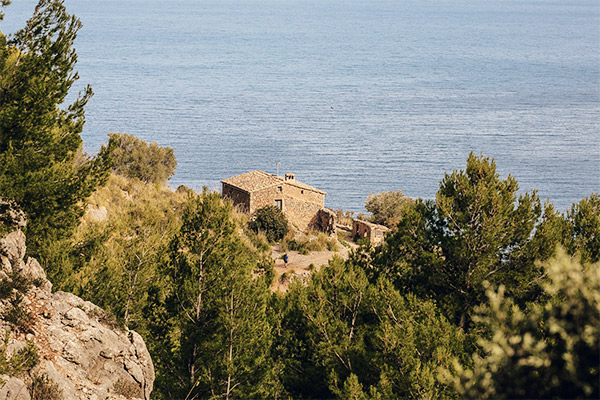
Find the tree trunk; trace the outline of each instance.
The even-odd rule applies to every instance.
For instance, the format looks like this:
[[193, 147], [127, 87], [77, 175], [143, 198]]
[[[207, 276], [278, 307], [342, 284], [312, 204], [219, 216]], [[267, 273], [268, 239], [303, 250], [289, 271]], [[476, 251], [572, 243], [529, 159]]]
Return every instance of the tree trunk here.
[[233, 289], [231, 293], [230, 308], [230, 321], [229, 344], [228, 370], [229, 370], [228, 374], [227, 385], [226, 399], [228, 400], [230, 395], [231, 387], [231, 370], [233, 354], [233, 332], [234, 328], [233, 324], [234, 316], [233, 318], [234, 298]]

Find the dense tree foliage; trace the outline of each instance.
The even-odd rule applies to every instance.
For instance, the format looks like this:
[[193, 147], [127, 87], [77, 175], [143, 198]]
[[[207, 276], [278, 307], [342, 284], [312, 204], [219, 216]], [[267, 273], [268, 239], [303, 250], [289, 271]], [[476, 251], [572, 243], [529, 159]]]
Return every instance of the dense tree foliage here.
[[418, 200], [412, 207], [406, 209], [395, 232], [378, 252], [371, 271], [372, 280], [382, 274], [390, 277], [398, 288], [437, 299], [451, 320], [464, 328], [469, 322], [469, 315], [474, 307], [486, 300], [482, 282], [511, 283], [511, 289], [525, 297], [535, 290], [535, 281], [540, 275], [533, 259], [528, 259], [530, 243], [542, 213], [542, 206], [536, 194], [523, 194], [517, 197], [518, 183], [509, 175], [505, 180], [499, 179], [494, 161], [471, 154], [468, 159], [466, 169], [447, 174], [441, 183], [435, 201]]
[[[91, 208], [77, 232], [71, 284], [76, 292], [108, 309], [124, 324], [141, 332], [152, 354], [157, 376], [153, 398], [245, 398], [249, 397], [288, 398], [454, 398], [464, 396], [503, 397], [502, 383], [512, 376], [508, 366], [490, 387], [487, 371], [509, 363], [493, 357], [500, 337], [512, 346], [518, 346], [517, 336], [524, 338], [530, 330], [536, 349], [549, 349], [550, 368], [542, 376], [524, 371], [518, 376], [532, 388], [543, 384], [543, 378], [558, 373], [562, 380], [552, 383], [564, 393], [594, 393], [594, 349], [582, 345], [598, 334], [592, 329], [594, 306], [573, 310], [572, 304], [585, 304], [576, 293], [555, 294], [546, 284], [556, 278], [537, 265], [537, 295], [524, 302], [513, 301], [498, 314], [492, 303], [487, 307], [491, 287], [512, 285], [516, 280], [508, 273], [491, 285], [489, 280], [482, 280], [483, 301], [468, 310], [469, 327], [462, 326], [432, 294], [431, 281], [423, 278], [412, 286], [401, 286], [404, 269], [392, 270], [387, 262], [394, 245], [403, 250], [423, 248], [429, 233], [421, 221], [429, 215], [418, 211], [426, 202], [420, 201], [408, 208], [395, 235], [390, 236], [382, 249], [361, 246], [347, 262], [337, 258], [315, 272], [309, 280], [292, 282], [288, 293], [269, 294], [268, 268], [273, 266], [250, 244], [230, 204], [207, 192], [197, 195], [188, 191], [170, 192], [166, 188], [114, 175], [106, 186], [93, 195]], [[517, 265], [536, 265], [531, 260], [548, 258], [553, 252], [544, 248], [558, 242], [581, 243], [573, 252], [591, 252], [589, 229], [575, 237], [573, 218], [563, 217], [547, 205], [524, 249], [503, 261]], [[579, 282], [588, 297], [599, 296], [597, 282], [563, 271], [566, 279]], [[581, 214], [579, 226], [591, 226], [599, 214], [592, 210]], [[568, 380], [577, 380], [580, 392], [566, 392]], [[431, 264], [421, 260], [423, 266], [435, 265], [440, 250], [432, 248]], [[573, 360], [586, 368], [572, 368], [559, 359]], [[413, 221], [411, 232], [401, 226], [406, 217]], [[550, 326], [567, 326], [559, 338]], [[577, 313], [578, 329], [567, 321]], [[552, 314], [537, 312], [550, 306], [556, 307]], [[589, 371], [573, 378], [568, 371]], [[519, 315], [535, 321], [522, 324]], [[397, 259], [410, 266], [400, 252]], [[402, 231], [407, 239], [397, 241]]]
[[600, 263], [583, 265], [561, 251], [556, 258], [544, 265], [548, 278], [542, 285], [550, 300], [535, 304], [527, 311], [520, 310], [509, 297], [505, 297], [505, 288], [502, 284], [498, 289], [489, 288], [487, 292], [488, 302], [478, 308], [475, 320], [487, 327], [492, 334], [479, 340], [484, 355], [473, 354], [473, 369], [456, 364], [454, 372], [445, 371], [447, 379], [453, 382], [461, 396], [469, 398], [599, 398], [600, 340]]
[[249, 228], [255, 232], [264, 232], [267, 238], [271, 242], [275, 242], [284, 238], [289, 229], [288, 222], [283, 213], [277, 206], [266, 206], [259, 209], [255, 212], [253, 220], [248, 225]]
[[117, 174], [132, 178], [136, 178], [147, 183], [157, 183], [166, 182], [174, 173], [177, 163], [174, 154], [173, 149], [168, 147], [160, 147], [156, 142], [148, 143], [130, 134], [118, 133], [111, 133], [109, 143], [114, 148], [112, 154], [113, 164], [113, 169]]
[[93, 92], [87, 87], [74, 102], [64, 109], [60, 108], [78, 76], [73, 70], [77, 59], [73, 46], [76, 35], [81, 25], [80, 21], [66, 12], [61, 0], [40, 0], [32, 17], [23, 29], [17, 32], [9, 39], [0, 33], [0, 192], [4, 198], [16, 201], [28, 216], [28, 250], [42, 260], [52, 277], [54, 272], [49, 262], [50, 254], [60, 240], [68, 239], [77, 225], [83, 212], [84, 201], [96, 187], [106, 179], [109, 167], [108, 149], [104, 147], [96, 157], [91, 158], [82, 154], [82, 140], [80, 136], [84, 122], [84, 107]]
[[384, 277], [370, 285], [363, 270], [349, 262], [336, 258], [316, 272], [306, 286], [299, 282], [292, 286], [286, 296], [277, 300], [279, 341], [274, 349], [283, 366], [282, 381], [292, 398], [346, 398], [351, 391], [353, 398], [428, 398], [452, 397], [455, 391], [436, 380], [439, 365], [450, 366], [454, 357], [461, 356], [463, 345], [463, 334], [440, 315], [434, 303], [420, 300], [413, 295], [403, 296]]
[[[244, 243], [238, 235], [237, 225], [231, 218], [233, 208], [229, 202], [223, 203], [219, 195], [206, 193], [202, 196], [192, 198], [185, 209], [181, 228], [171, 243], [165, 278], [166, 290], [163, 308], [167, 314], [168, 326], [167, 343], [156, 343], [160, 350], [160, 364], [168, 374], [159, 375], [158, 385], [165, 398], [182, 398], [186, 396], [205, 398], [263, 398], [272, 397], [275, 386], [269, 354], [272, 333], [266, 317], [270, 282], [260, 278], [253, 279], [252, 273], [261, 269], [261, 260]], [[159, 335], [165, 327], [159, 325]]]
[[371, 213], [371, 221], [378, 224], [382, 224], [393, 228], [398, 222], [406, 205], [411, 204], [414, 200], [407, 196], [405, 196], [401, 190], [395, 192], [389, 191], [376, 194], [371, 193], [365, 203], [365, 209]]
[[565, 244], [572, 254], [579, 253], [583, 262], [596, 262], [600, 261], [600, 194], [593, 194], [588, 198], [584, 198], [578, 203], [573, 205], [567, 213], [567, 231]]
[[[569, 251], [590, 254], [594, 229], [581, 229], [574, 236], [575, 226], [593, 226], [599, 212], [587, 205], [595, 201], [596, 194], [583, 200], [564, 217], [547, 204], [531, 229], [532, 233], [517, 252], [516, 248], [501, 261], [532, 274], [520, 281], [512, 274], [497, 275], [496, 280], [484, 279], [471, 290], [481, 290], [484, 298], [467, 310], [468, 327], [447, 311], [454, 309], [432, 293], [440, 285], [424, 276], [404, 284], [410, 260], [418, 260], [425, 269], [444, 261], [441, 245], [430, 244], [430, 258], [406, 258], [426, 247], [432, 231], [428, 230], [426, 202], [420, 201], [407, 208], [396, 231], [382, 248], [361, 247], [346, 261], [335, 259], [314, 273], [309, 281], [294, 281], [286, 294], [269, 295], [265, 260], [244, 236], [230, 204], [207, 192], [200, 196], [186, 191], [175, 193], [135, 180], [114, 176], [109, 183], [92, 197], [94, 211], [109, 203], [107, 220], [81, 224], [77, 249], [82, 258], [74, 280], [84, 282], [77, 292], [109, 309], [123, 322], [142, 333], [152, 354], [157, 374], [155, 398], [191, 397], [202, 398], [238, 397], [319, 398], [452, 398], [468, 395], [502, 397], [500, 374], [494, 390], [486, 393], [486, 371], [499, 365], [489, 352], [498, 332], [525, 337], [529, 325], [538, 332], [536, 349], [545, 344], [545, 349], [555, 348], [549, 371], [569, 377], [557, 358], [585, 360], [589, 373], [576, 379], [588, 386], [597, 372], [592, 366], [595, 358], [580, 358], [594, 353], [579, 344], [560, 354], [585, 331], [598, 336], [583, 325], [582, 331], [567, 330], [562, 343], [551, 333], [539, 329], [552, 322], [548, 314], [534, 314], [549, 304], [560, 305], [565, 297], [579, 298], [574, 294], [557, 295], [546, 288], [550, 274], [533, 260], [550, 258], [557, 243], [580, 243]], [[535, 296], [513, 301], [504, 317], [521, 315], [536, 321], [534, 325], [507, 321], [492, 322], [488, 305], [489, 288], [503, 285], [502, 298], [531, 292], [527, 285], [536, 287]], [[519, 375], [533, 388], [543, 384], [539, 375]], [[592, 296], [599, 290], [589, 278], [581, 283]], [[575, 314], [568, 310], [552, 317], [557, 321]], [[581, 318], [591, 318], [592, 307], [584, 307]], [[517, 339], [503, 334], [512, 347]], [[464, 388], [471, 373], [477, 378]], [[489, 160], [474, 158], [490, 166]], [[391, 256], [399, 263], [389, 265]], [[523, 282], [522, 291], [514, 286]]]

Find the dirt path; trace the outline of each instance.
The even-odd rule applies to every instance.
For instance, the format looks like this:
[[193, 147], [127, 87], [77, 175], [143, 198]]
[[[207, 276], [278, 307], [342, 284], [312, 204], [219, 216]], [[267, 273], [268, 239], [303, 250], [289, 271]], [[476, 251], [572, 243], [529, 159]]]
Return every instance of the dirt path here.
[[[288, 263], [285, 264], [282, 257], [284, 253], [280, 250], [279, 245], [272, 246], [272, 256], [275, 261], [275, 279], [271, 289], [274, 291], [286, 292], [288, 285], [290, 276], [294, 275], [302, 279], [311, 275], [312, 269], [317, 270], [323, 265], [327, 264], [330, 259], [336, 254], [346, 260], [351, 249], [347, 247], [340, 245], [340, 250], [336, 252], [330, 251], [315, 251], [305, 255], [300, 254], [295, 251], [288, 251]], [[314, 268], [308, 267], [312, 264]], [[287, 275], [282, 279], [283, 274]]]

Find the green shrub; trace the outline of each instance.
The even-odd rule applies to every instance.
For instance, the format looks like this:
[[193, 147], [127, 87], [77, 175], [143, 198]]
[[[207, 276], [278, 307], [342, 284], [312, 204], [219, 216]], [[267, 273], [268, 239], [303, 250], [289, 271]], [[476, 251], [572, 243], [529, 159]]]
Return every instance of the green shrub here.
[[17, 297], [12, 300], [7, 312], [4, 316], [5, 320], [15, 326], [19, 330], [24, 333], [32, 333], [34, 319], [34, 315], [21, 305], [22, 295], [19, 294]]
[[189, 196], [194, 196], [195, 194], [194, 190], [184, 185], [181, 185], [177, 187], [176, 192], [185, 194]]
[[255, 232], [263, 231], [270, 242], [277, 242], [284, 238], [289, 229], [287, 220], [280, 209], [275, 206], [267, 206], [256, 210], [253, 221], [249, 223], [248, 227]]
[[18, 376], [24, 371], [29, 371], [39, 363], [39, 356], [36, 345], [32, 341], [28, 341], [24, 347], [17, 351], [9, 358], [7, 356], [7, 348], [11, 335], [11, 331], [7, 330], [3, 341], [0, 346], [0, 375]]
[[326, 250], [335, 252], [339, 251], [339, 245], [336, 238], [330, 237], [323, 233], [319, 233], [316, 237], [299, 239], [287, 237], [281, 242], [281, 250], [285, 252], [290, 251], [296, 251], [300, 254], [306, 255], [313, 251], [322, 251]]
[[308, 240], [305, 246], [309, 251], [326, 251], [324, 250], [333, 251], [339, 251], [339, 247], [336, 239], [329, 236], [323, 233], [319, 233], [315, 238]]
[[300, 241], [299, 241], [295, 239], [289, 239], [291, 240], [286, 240], [282, 242], [282, 251], [295, 251], [299, 253], [299, 254], [306, 255], [310, 253], [308, 246], [309, 242], [308, 240]]
[[19, 375], [23, 371], [27, 371], [31, 369], [36, 366], [39, 362], [39, 356], [36, 345], [32, 341], [28, 341], [25, 347], [19, 350], [10, 358], [9, 363], [13, 375]]
[[112, 153], [113, 165], [113, 169], [117, 174], [131, 178], [136, 178], [146, 183], [159, 183], [166, 182], [174, 173], [177, 163], [174, 154], [173, 149], [168, 147], [160, 147], [156, 142], [148, 143], [132, 135], [123, 133], [110, 133], [109, 147], [112, 145], [114, 149]]
[[12, 231], [16, 228], [23, 225], [25, 216], [16, 203], [12, 201], [7, 201], [0, 198], [0, 238], [1, 238]]
[[271, 247], [264, 231], [256, 232], [252, 230], [246, 229], [244, 232], [246, 237], [247, 237], [251, 244], [259, 253], [264, 253], [268, 252], [270, 254]]
[[25, 308], [21, 304], [24, 294], [27, 293], [33, 284], [31, 280], [13, 271], [6, 279], [0, 279], [0, 300], [8, 300], [8, 303], [2, 314], [3, 319], [12, 324], [18, 329], [24, 333], [28, 333], [32, 331], [34, 316]]
[[307, 242], [306, 246], [309, 251], [321, 251], [325, 250], [328, 246], [328, 242], [329, 240], [328, 236], [322, 233], [319, 233], [316, 237], [311, 239]]
[[5, 279], [0, 279], [0, 300], [11, 298], [13, 294], [13, 289], [17, 290], [17, 292], [25, 294], [30, 289], [32, 282], [26, 277], [17, 273], [12, 273]]
[[330, 251], [334, 252], [338, 252], [340, 249], [338, 244], [336, 240], [332, 238], [327, 243], [327, 249]]
[[292, 251], [298, 251], [302, 247], [300, 243], [295, 239], [290, 239], [286, 237], [281, 241], [280, 246], [281, 251], [285, 252]]
[[385, 225], [389, 227], [395, 226], [402, 215], [405, 206], [414, 202], [412, 198], [405, 196], [401, 190], [394, 192], [389, 191], [379, 193], [375, 195], [372, 192], [365, 203], [365, 209], [372, 214], [370, 220], [375, 223]]

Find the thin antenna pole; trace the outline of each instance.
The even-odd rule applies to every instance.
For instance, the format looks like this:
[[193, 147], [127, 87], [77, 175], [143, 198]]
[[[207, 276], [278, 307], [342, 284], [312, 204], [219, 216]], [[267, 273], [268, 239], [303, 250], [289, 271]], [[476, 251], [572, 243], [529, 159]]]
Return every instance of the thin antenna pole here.
[[280, 162], [278, 161], [276, 161], [276, 166], [277, 176], [279, 176], [279, 168]]

